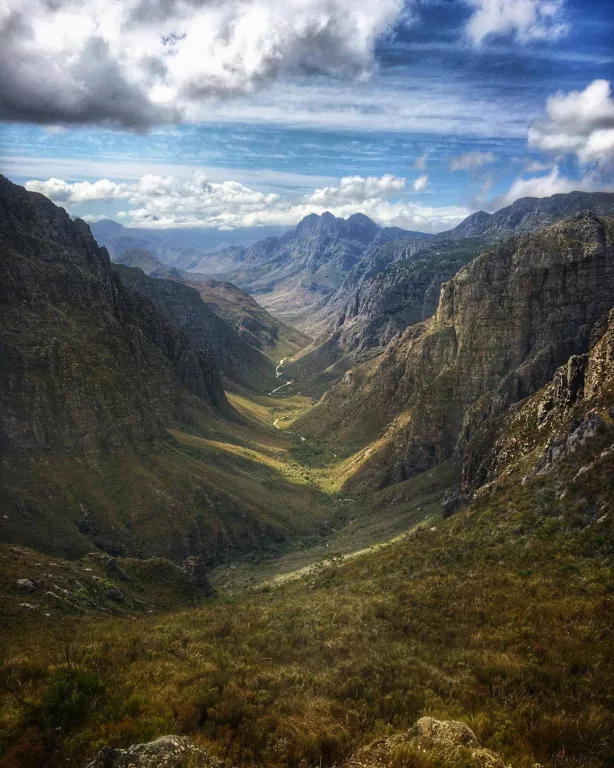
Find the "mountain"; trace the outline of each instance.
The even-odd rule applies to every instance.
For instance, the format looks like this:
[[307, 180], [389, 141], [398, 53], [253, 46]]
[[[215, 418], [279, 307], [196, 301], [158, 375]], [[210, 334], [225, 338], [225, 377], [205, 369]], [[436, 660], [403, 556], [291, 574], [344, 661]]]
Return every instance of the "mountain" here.
[[202, 298], [198, 290], [177, 280], [150, 278], [139, 268], [130, 268], [122, 264], [113, 266], [122, 284], [138, 295], [152, 302], [164, 317], [167, 323], [185, 336], [192, 349], [201, 351], [214, 359], [225, 376], [230, 382], [256, 390], [267, 392], [276, 385], [275, 366], [269, 358], [248, 339], [238, 331], [232, 323], [218, 316]]
[[127, 250], [140, 249], [149, 251], [166, 265], [180, 269], [189, 269], [203, 260], [200, 271], [210, 275], [216, 272], [220, 272], [232, 266], [232, 262], [216, 256], [216, 251], [250, 244], [264, 237], [282, 235], [285, 229], [277, 227], [246, 228], [233, 231], [220, 231], [216, 229], [199, 228], [195, 229], [154, 229], [126, 227], [112, 220], [106, 219], [90, 224], [91, 230], [98, 243], [107, 248], [114, 261]]
[[512, 204], [499, 210], [492, 215], [481, 210], [471, 215], [455, 228], [436, 235], [437, 239], [455, 239], [480, 236], [491, 239], [513, 235], [533, 233], [555, 222], [586, 210], [590, 210], [598, 215], [611, 215], [614, 211], [614, 194], [603, 192], [575, 192], [553, 195], [549, 197], [539, 198], [528, 197], [519, 199]]
[[148, 276], [154, 278], [180, 278], [180, 273], [173, 267], [169, 267], [163, 263], [149, 251], [141, 248], [132, 248], [115, 255], [113, 259], [114, 263], [121, 264], [128, 267], [139, 268]]
[[326, 440], [346, 453], [371, 443], [362, 466], [348, 483], [355, 488], [381, 487], [403, 480], [453, 457], [483, 420], [490, 419], [543, 386], [571, 355], [586, 353], [592, 326], [614, 305], [614, 243], [612, 222], [584, 212], [531, 236], [510, 239], [487, 250], [442, 287], [437, 313], [428, 322], [411, 326], [388, 346], [379, 364], [349, 372], [297, 426], [304, 436]]
[[[405, 231], [398, 228], [381, 228], [364, 214], [355, 214], [344, 220], [327, 212], [321, 215], [312, 214], [304, 218], [295, 229], [282, 236], [264, 239], [246, 248], [235, 248], [215, 255], [217, 259], [228, 258], [234, 265], [224, 273], [224, 278], [253, 294], [268, 311], [304, 330], [309, 328], [311, 314], [320, 301], [334, 291], [365, 254], [390, 240], [403, 238], [409, 243], [422, 243], [430, 239], [430, 235]], [[211, 263], [208, 256], [191, 268], [195, 271], [201, 271]]]
[[492, 243], [514, 235], [534, 232], [563, 218], [588, 209], [599, 215], [614, 215], [614, 194], [573, 192], [547, 198], [524, 198], [492, 215], [481, 211], [471, 215], [455, 229], [440, 233], [429, 240], [391, 242], [382, 247], [369, 249], [336, 290], [324, 299], [310, 315], [308, 328], [315, 341], [285, 368], [288, 374], [301, 381], [303, 389], [319, 396], [325, 388], [339, 379], [349, 367], [377, 355], [394, 336], [409, 326], [430, 317], [436, 310], [441, 285]]
[[[278, 362], [280, 358], [291, 356], [310, 343], [310, 338], [273, 317], [246, 293], [232, 284], [208, 279], [197, 273], [180, 272], [174, 267], [168, 267], [149, 251], [134, 247], [114, 256], [114, 263], [140, 270], [148, 277], [175, 281], [191, 287], [186, 291], [166, 285], [155, 290], [149, 281], [140, 279], [133, 273], [117, 270], [135, 288], [139, 287], [152, 298], [157, 297], [164, 305], [163, 292], [169, 300], [170, 294], [175, 292], [175, 299], [170, 301], [180, 325], [190, 336], [191, 324], [204, 325], [204, 332], [200, 336], [200, 343], [214, 355], [221, 369], [233, 382], [268, 391], [275, 380], [275, 370], [268, 360], [263, 359], [263, 354]], [[194, 301], [194, 295], [189, 292], [193, 288], [201, 294], [202, 302]], [[176, 299], [183, 295], [185, 308]], [[202, 323], [194, 316], [202, 314]], [[167, 301], [165, 311], [170, 309]], [[239, 340], [233, 330], [238, 332]]]
[[72, 221], [66, 212], [41, 195], [28, 192], [0, 177], [0, 448], [2, 466], [0, 534], [3, 542], [73, 559], [94, 550], [115, 556], [166, 557], [178, 563], [193, 555], [214, 563], [232, 551], [252, 551], [277, 545], [292, 533], [315, 527], [331, 513], [323, 493], [294, 477], [281, 461], [295, 441], [256, 417], [244, 397], [225, 394], [217, 358], [250, 387], [259, 385], [258, 370], [274, 374], [272, 361], [242, 340], [235, 328], [212, 313], [195, 290], [174, 281], [148, 279], [141, 270], [111, 264], [107, 251], [98, 246], [84, 221]]
[[296, 329], [280, 321], [264, 309], [247, 293], [231, 283], [214, 280], [200, 279], [189, 273], [183, 273], [183, 281], [197, 290], [205, 304], [217, 315], [233, 325], [243, 340], [256, 349], [261, 351], [277, 363], [280, 359], [293, 356], [310, 343], [310, 338]]
[[2, 314], [1, 442], [5, 453], [18, 454], [29, 451], [75, 449], [95, 451], [139, 439], [150, 439], [161, 434], [164, 424], [179, 419], [181, 389], [185, 389], [220, 411], [227, 407], [218, 367], [210, 356], [192, 349], [184, 336], [169, 328], [150, 301], [139, 301], [132, 291], [124, 290], [112, 270], [107, 252], [99, 248], [84, 222], [71, 222], [67, 214], [43, 196], [30, 193], [0, 177], [0, 196], [3, 212], [0, 233], [2, 253], [0, 299]]

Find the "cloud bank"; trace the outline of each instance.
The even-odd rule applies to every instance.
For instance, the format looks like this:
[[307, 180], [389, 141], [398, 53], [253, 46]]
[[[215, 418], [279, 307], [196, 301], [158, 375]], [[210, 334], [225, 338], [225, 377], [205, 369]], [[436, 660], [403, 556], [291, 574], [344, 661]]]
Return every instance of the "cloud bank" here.
[[205, 98], [245, 94], [283, 74], [323, 73], [334, 76], [360, 78], [368, 76], [374, 67], [374, 43], [391, 29], [403, 12], [403, 0], [259, 0], [45, 0], [1, 0], [0, 5], [0, 76], [4, 85], [0, 96], [1, 119], [42, 123], [100, 123], [139, 129], [157, 123], [189, 119], [192, 108]]
[[90, 182], [69, 183], [62, 179], [32, 180], [25, 184], [27, 189], [43, 194], [68, 208], [92, 202], [126, 202], [125, 210], [117, 214], [123, 222], [132, 226], [152, 228], [190, 228], [194, 227], [228, 229], [271, 225], [293, 227], [307, 214], [329, 212], [344, 218], [360, 211], [381, 224], [434, 232], [453, 227], [472, 211], [462, 206], [433, 207], [398, 198], [407, 190], [407, 179], [386, 174], [380, 177], [353, 176], [342, 178], [337, 186], [323, 187], [296, 199], [284, 198], [277, 194], [263, 194], [235, 181], [211, 182], [203, 172], [195, 172], [191, 178], [146, 175], [133, 183], [119, 183], [106, 179]]

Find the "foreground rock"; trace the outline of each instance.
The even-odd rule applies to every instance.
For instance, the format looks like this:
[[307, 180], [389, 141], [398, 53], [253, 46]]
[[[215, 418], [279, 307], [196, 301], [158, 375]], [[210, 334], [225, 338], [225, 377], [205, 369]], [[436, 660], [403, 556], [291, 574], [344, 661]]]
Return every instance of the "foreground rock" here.
[[419, 766], [419, 768], [430, 768], [462, 765], [468, 768], [505, 768], [505, 764], [497, 754], [487, 749], [481, 748], [473, 731], [463, 722], [437, 720], [430, 717], [422, 717], [411, 730], [403, 734], [376, 741], [358, 752], [346, 763], [347, 768], [351, 766], [358, 768], [375, 768], [381, 766], [396, 765]]
[[196, 746], [185, 737], [173, 736], [164, 736], [152, 742], [134, 745], [127, 749], [114, 749], [107, 747], [103, 748], [92, 762], [88, 764], [86, 768], [217, 768], [219, 761], [212, 757], [203, 749]]

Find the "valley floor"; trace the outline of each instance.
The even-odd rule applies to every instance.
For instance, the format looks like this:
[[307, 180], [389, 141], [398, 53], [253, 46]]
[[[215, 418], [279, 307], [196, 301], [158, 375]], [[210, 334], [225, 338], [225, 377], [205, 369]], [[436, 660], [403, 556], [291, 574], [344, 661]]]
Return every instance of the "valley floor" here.
[[[251, 451], [279, 462], [280, 439], [286, 452], [281, 474], [330, 497], [331, 505], [316, 541], [304, 535], [284, 544], [278, 556], [239, 558], [218, 567], [211, 576], [218, 596], [196, 606], [151, 614], [129, 611], [122, 616], [81, 619], [75, 611], [47, 617], [29, 607], [5, 641], [1, 670], [0, 753], [6, 768], [81, 766], [103, 745], [124, 746], [168, 733], [186, 734], [218, 756], [228, 765], [299, 766], [340, 764], [358, 747], [384, 735], [402, 732], [424, 714], [467, 722], [483, 744], [500, 753], [513, 768], [596, 768], [610, 764], [614, 727], [611, 563], [603, 555], [607, 521], [581, 530], [557, 505], [555, 488], [543, 480], [481, 502], [445, 521], [440, 514], [442, 495], [457, 475], [450, 464], [383, 492], [368, 502], [338, 496], [345, 463], [283, 431], [310, 403], [299, 396], [250, 398], [234, 393], [232, 404], [257, 426], [260, 441], [207, 444], [206, 449], [254, 460]], [[179, 443], [206, 440], [176, 433]], [[44, 560], [44, 569], [62, 567]], [[411, 762], [418, 768], [432, 763]]]

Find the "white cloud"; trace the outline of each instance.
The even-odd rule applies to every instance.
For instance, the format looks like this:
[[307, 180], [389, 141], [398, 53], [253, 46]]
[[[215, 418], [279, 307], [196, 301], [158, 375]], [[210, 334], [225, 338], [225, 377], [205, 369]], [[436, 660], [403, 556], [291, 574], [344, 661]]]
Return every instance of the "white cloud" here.
[[561, 175], [559, 167], [555, 165], [549, 174], [526, 179], [520, 178], [516, 180], [505, 194], [494, 201], [493, 206], [496, 208], [513, 203], [517, 199], [525, 197], [535, 197], [539, 198], [548, 197], [555, 194], [564, 194], [574, 191], [613, 191], [614, 187], [610, 185], [605, 185], [593, 177], [588, 175], [581, 179], [573, 180]]
[[87, 182], [78, 182], [70, 184], [63, 180], [55, 178], [51, 178], [46, 181], [33, 180], [26, 183], [26, 188], [30, 191], [41, 193], [58, 203], [76, 204], [95, 201], [106, 202], [129, 196], [129, 187], [125, 184], [117, 184], [107, 179], [99, 180], [93, 183]]
[[192, 0], [71, 0], [2, 0], [0, 7], [0, 73], [4, 85], [0, 99], [0, 118], [45, 123], [104, 123], [137, 127], [189, 117], [192, 109], [208, 98], [250, 93], [263, 84], [285, 74], [317, 73], [361, 79], [373, 71], [375, 42], [388, 32], [403, 13], [403, 0], [251, 0], [198, 1]]
[[475, 10], [466, 27], [466, 32], [469, 38], [476, 46], [488, 38], [506, 36], [511, 36], [523, 44], [533, 40], [556, 40], [568, 34], [569, 26], [560, 19], [564, 0], [464, 0]]
[[388, 196], [402, 191], [406, 185], [406, 179], [386, 174], [381, 177], [368, 177], [352, 176], [342, 178], [338, 186], [330, 186], [320, 189], [305, 197], [305, 203], [323, 206], [336, 206], [341, 204], [362, 202], [375, 197]]
[[552, 169], [552, 163], [546, 163], [538, 161], [528, 161], [524, 168], [524, 173], [538, 173]]
[[424, 175], [417, 178], [413, 183], [413, 188], [415, 192], [421, 192], [425, 191], [428, 185], [429, 179], [429, 175]]
[[469, 171], [476, 170], [488, 164], [495, 162], [496, 158], [492, 152], [471, 151], [460, 155], [456, 157], [451, 158], [449, 165], [449, 169], [454, 172], [459, 171]]
[[[60, 179], [32, 180], [26, 183], [26, 188], [46, 194], [56, 202], [75, 207], [82, 203], [127, 201], [130, 209], [114, 214], [130, 226], [154, 228], [197, 227], [223, 229], [272, 225], [291, 227], [309, 213], [321, 214], [327, 210], [340, 217], [346, 218], [354, 213], [362, 212], [381, 224], [434, 232], [453, 227], [470, 213], [469, 209], [459, 206], [431, 207], [398, 198], [406, 191], [406, 179], [387, 174], [381, 177], [344, 177], [337, 185], [320, 188], [297, 199], [283, 198], [279, 195], [259, 192], [235, 181], [212, 182], [199, 170], [189, 178], [146, 174], [134, 183], [118, 183], [105, 179], [94, 182], [70, 183]], [[90, 216], [99, 217], [98, 211]]]
[[614, 167], [614, 100], [611, 95], [610, 83], [605, 80], [595, 80], [582, 91], [560, 92], [548, 98], [546, 106], [546, 120], [536, 123], [530, 128], [528, 136], [529, 145], [555, 155], [574, 154], [583, 164], [594, 164], [602, 170], [608, 170]]
[[417, 170], [422, 170], [422, 171], [426, 170], [428, 161], [428, 157], [430, 156], [426, 153], [416, 159], [414, 163], [414, 168]]

